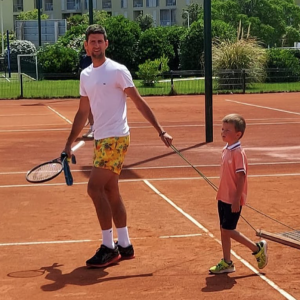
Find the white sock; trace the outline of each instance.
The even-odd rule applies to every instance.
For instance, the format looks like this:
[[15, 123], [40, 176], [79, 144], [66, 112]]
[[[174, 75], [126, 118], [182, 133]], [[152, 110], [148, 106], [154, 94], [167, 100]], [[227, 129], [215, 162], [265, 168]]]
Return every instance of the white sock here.
[[102, 244], [109, 248], [114, 249], [115, 245], [113, 239], [113, 230], [112, 228], [107, 230], [102, 230], [102, 240], [103, 238]]
[[130, 245], [131, 245], [129, 237], [128, 230], [127, 226], [122, 228], [117, 228], [118, 238], [118, 243], [121, 247], [125, 247], [125, 248], [129, 246]]
[[90, 128], [91, 131], [94, 131], [93, 125], [91, 125]]

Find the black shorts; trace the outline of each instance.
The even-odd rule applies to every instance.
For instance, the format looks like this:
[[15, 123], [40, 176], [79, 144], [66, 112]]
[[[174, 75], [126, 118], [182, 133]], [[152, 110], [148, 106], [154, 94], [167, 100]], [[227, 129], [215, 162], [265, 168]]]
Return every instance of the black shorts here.
[[228, 204], [218, 200], [218, 211], [219, 215], [220, 223], [221, 228], [228, 230], [235, 230], [237, 226], [238, 221], [241, 213], [242, 207], [241, 205], [240, 207], [240, 211], [236, 213], [233, 213], [231, 210], [231, 204]]

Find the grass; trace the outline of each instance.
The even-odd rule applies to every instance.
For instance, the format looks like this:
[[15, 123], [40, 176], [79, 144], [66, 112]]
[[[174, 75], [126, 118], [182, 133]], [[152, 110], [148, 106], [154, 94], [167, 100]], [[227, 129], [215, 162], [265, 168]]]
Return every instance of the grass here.
[[[53, 80], [33, 81], [23, 80], [23, 98], [75, 98], [79, 97], [79, 80]], [[256, 93], [279, 92], [293, 92], [300, 91], [300, 82], [295, 82], [291, 83], [260, 83], [254, 84], [246, 89], [246, 93]], [[174, 81], [174, 90], [178, 95], [199, 94], [205, 94], [205, 81], [202, 79], [192, 79], [190, 80]], [[169, 95], [171, 91], [171, 82], [161, 82], [157, 83], [152, 87], [145, 87], [140, 80], [134, 80], [136, 86], [142, 96]], [[16, 99], [21, 97], [21, 90], [20, 83], [15, 79], [9, 82], [3, 78], [0, 78], [0, 99]], [[214, 80], [213, 85], [214, 93], [242, 93], [242, 90], [216, 90], [216, 83]]]

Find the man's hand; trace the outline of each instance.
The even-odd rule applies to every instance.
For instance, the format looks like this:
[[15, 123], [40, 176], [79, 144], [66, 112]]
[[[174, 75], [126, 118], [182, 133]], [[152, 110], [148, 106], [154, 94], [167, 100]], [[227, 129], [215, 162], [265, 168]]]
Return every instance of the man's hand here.
[[167, 147], [171, 147], [169, 146], [172, 145], [172, 140], [173, 140], [172, 136], [170, 136], [167, 132], [163, 132], [159, 135]]

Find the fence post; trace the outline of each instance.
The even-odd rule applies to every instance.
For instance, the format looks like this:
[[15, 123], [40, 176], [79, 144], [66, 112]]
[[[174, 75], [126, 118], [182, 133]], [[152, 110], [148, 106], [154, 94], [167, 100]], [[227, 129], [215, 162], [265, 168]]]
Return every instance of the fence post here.
[[173, 70], [170, 70], [171, 80], [171, 92], [173, 92], [174, 85], [173, 82]]
[[245, 94], [246, 88], [246, 73], [244, 68], [242, 71], [242, 84], [243, 94]]
[[20, 98], [23, 99], [23, 77], [21, 72], [20, 77], [20, 90], [21, 94], [20, 92]]

